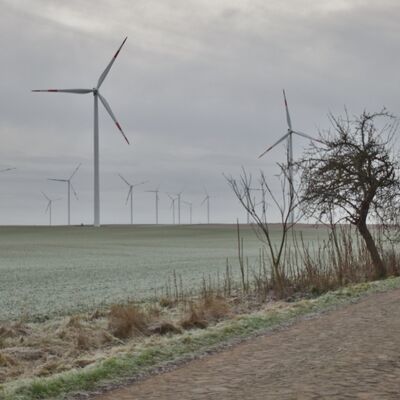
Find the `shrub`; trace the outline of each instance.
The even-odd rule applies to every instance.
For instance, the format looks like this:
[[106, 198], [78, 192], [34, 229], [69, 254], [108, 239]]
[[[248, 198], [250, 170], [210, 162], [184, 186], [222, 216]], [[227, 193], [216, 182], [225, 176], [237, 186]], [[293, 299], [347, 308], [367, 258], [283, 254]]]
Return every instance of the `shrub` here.
[[135, 305], [115, 305], [111, 307], [108, 316], [108, 328], [115, 337], [122, 339], [128, 338], [134, 335], [147, 335], [147, 329], [148, 319], [144, 312]]

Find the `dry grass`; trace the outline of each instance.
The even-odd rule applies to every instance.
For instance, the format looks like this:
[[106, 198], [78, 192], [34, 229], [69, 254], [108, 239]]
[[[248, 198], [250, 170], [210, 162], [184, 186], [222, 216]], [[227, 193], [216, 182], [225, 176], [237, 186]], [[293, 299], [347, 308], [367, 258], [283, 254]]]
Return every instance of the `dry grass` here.
[[188, 312], [181, 321], [180, 324], [184, 329], [191, 329], [198, 328], [203, 329], [207, 327], [210, 322], [215, 322], [227, 318], [231, 313], [231, 308], [226, 299], [220, 296], [208, 295], [208, 296], [195, 302], [190, 303]]
[[200, 311], [194, 304], [190, 305], [190, 309], [186, 316], [184, 317], [180, 323], [180, 326], [184, 329], [188, 330], [193, 329], [203, 329], [207, 328], [208, 324], [208, 322], [205, 318], [205, 316], [201, 309]]
[[[104, 318], [92, 320], [89, 315], [78, 315], [39, 323], [3, 323], [0, 327], [0, 339], [1, 343], [0, 354], [0, 384], [18, 378], [25, 378], [45, 376], [75, 368], [79, 368], [95, 361], [96, 354], [100, 354], [117, 342], [107, 330], [107, 322]], [[78, 361], [87, 354], [86, 361]]]
[[[234, 280], [230, 265], [227, 264], [226, 274], [219, 279], [203, 278], [203, 284], [197, 295], [183, 291], [183, 286], [175, 283], [163, 298], [150, 304], [137, 304], [115, 305], [107, 309], [97, 310], [91, 313], [34, 323], [18, 322], [0, 323], [0, 383], [11, 381], [15, 379], [45, 376], [75, 368], [81, 368], [119, 353], [133, 350], [147, 341], [160, 340], [157, 336], [178, 334], [187, 329], [203, 329], [217, 322], [239, 314], [251, 312], [275, 303], [271, 300], [293, 301], [298, 298], [314, 296], [350, 283], [370, 281], [374, 273], [371, 261], [362, 243], [357, 242], [353, 235], [346, 235], [341, 238], [339, 250], [332, 247], [330, 243], [319, 244], [315, 249], [306, 248], [300, 240], [298, 248], [293, 251], [281, 268], [283, 287], [278, 287], [275, 276], [269, 272], [267, 256], [261, 252], [258, 266], [252, 267], [247, 264], [239, 282]], [[383, 251], [389, 275], [400, 275], [400, 259], [397, 251], [393, 248]], [[181, 282], [180, 277], [174, 276], [173, 282]]]
[[114, 305], [108, 309], [41, 322], [24, 323], [18, 322], [0, 324], [0, 384], [16, 379], [48, 376], [56, 373], [78, 368], [82, 368], [95, 362], [139, 346], [150, 336], [172, 335], [182, 333], [178, 321], [182, 314], [182, 304], [173, 308], [163, 309], [156, 303], [150, 304], [138, 304]]
[[169, 298], [164, 296], [160, 298], [158, 302], [161, 307], [166, 308], [172, 308], [176, 306], [177, 302], [177, 301], [171, 298]]
[[182, 333], [182, 330], [173, 324], [173, 323], [165, 321], [161, 321], [156, 323], [149, 327], [149, 332], [154, 335], [160, 335], [177, 334]]
[[201, 301], [201, 306], [205, 315], [206, 319], [210, 321], [218, 321], [225, 318], [229, 317], [231, 312], [231, 308], [228, 303], [226, 298], [219, 296], [208, 296]]
[[149, 321], [149, 317], [136, 305], [115, 305], [111, 307], [108, 316], [108, 328], [114, 336], [120, 339], [125, 339], [135, 335], [147, 335], [148, 331], [147, 329]]

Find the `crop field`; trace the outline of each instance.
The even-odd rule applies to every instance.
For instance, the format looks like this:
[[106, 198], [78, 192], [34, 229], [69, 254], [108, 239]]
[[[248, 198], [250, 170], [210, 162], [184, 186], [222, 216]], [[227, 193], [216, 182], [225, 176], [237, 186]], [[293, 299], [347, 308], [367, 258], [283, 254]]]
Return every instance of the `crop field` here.
[[[216, 275], [225, 271], [227, 257], [234, 271], [238, 271], [237, 252], [237, 234], [235, 225], [203, 225], [169, 226], [134, 225], [130, 226], [106, 226], [96, 230], [90, 227], [0, 227], [0, 320], [25, 317], [31, 319], [91, 309], [102, 305], [135, 299], [145, 299], [160, 294], [174, 271], [181, 278], [185, 289], [200, 285], [203, 276]], [[241, 226], [241, 233], [244, 238], [244, 248], [250, 264], [256, 264], [261, 244], [250, 226]], [[302, 226], [305, 241], [314, 241], [326, 235], [325, 230]]]

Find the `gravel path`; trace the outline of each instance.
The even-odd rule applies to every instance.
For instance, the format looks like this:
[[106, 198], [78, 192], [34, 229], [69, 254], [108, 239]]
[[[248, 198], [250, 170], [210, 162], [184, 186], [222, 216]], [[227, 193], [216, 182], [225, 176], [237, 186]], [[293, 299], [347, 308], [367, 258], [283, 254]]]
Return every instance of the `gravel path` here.
[[390, 292], [372, 295], [359, 302], [320, 316], [316, 318], [302, 320], [286, 329], [252, 339], [227, 350], [189, 363], [173, 371], [149, 378], [136, 384], [95, 397], [95, 400], [158, 400], [217, 400], [328, 399], [400, 399], [400, 290], [394, 290]]

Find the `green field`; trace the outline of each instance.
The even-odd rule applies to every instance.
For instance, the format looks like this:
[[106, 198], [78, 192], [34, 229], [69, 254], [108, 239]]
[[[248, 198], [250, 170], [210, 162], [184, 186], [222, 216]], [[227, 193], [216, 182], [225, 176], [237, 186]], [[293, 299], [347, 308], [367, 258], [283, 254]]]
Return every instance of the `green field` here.
[[[190, 288], [200, 284], [203, 274], [216, 276], [217, 271], [224, 272], [228, 256], [233, 268], [237, 271], [237, 244], [236, 227], [232, 225], [203, 225], [169, 226], [133, 225], [135, 226], [107, 226], [97, 229], [90, 227], [0, 227], [0, 320], [19, 318], [26, 315], [29, 319], [57, 314], [66, 314], [73, 311], [90, 309], [100, 305], [135, 299], [141, 299], [160, 294], [168, 279], [174, 271], [182, 277], [185, 288]], [[251, 263], [255, 263], [261, 245], [250, 226], [242, 226], [241, 231], [244, 238], [245, 252]], [[325, 231], [303, 226], [306, 241], [315, 240], [321, 235], [325, 236]]]

